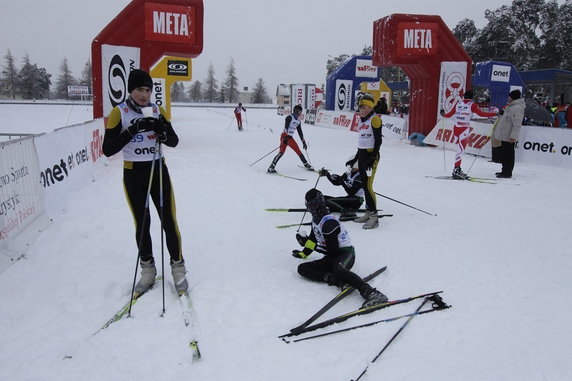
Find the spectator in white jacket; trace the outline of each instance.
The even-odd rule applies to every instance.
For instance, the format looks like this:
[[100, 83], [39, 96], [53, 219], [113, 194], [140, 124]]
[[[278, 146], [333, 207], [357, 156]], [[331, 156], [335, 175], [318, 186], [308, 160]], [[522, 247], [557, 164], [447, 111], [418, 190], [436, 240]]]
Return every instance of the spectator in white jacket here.
[[493, 133], [493, 138], [501, 141], [500, 158], [502, 165], [502, 171], [496, 173], [496, 177], [501, 178], [511, 178], [515, 161], [515, 145], [518, 139], [524, 116], [525, 106], [524, 100], [521, 96], [520, 90], [514, 90], [509, 93], [507, 106], [505, 107], [504, 112], [500, 118]]

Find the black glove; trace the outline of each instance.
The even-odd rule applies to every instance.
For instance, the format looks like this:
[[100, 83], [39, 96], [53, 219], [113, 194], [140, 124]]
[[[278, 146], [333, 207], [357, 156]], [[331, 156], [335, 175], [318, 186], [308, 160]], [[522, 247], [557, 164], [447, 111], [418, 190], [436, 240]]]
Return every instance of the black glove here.
[[303, 148], [305, 150], [307, 150], [307, 144], [305, 140], [302, 140]]
[[296, 234], [296, 238], [298, 242], [301, 246], [304, 246], [307, 240], [308, 240], [307, 233], [304, 231], [300, 231], [300, 232]]
[[371, 152], [369, 157], [365, 164], [366, 171], [367, 170], [372, 170], [374, 164], [377, 157], [377, 153], [375, 153]]
[[350, 160], [345, 163], [345, 166], [348, 167], [353, 167], [353, 166], [357, 160], [357, 158], [354, 158]]
[[286, 136], [282, 139], [282, 143], [283, 145], [287, 145], [289, 141], [289, 137], [290, 138], [288, 134], [287, 136]]
[[159, 119], [155, 126], [154, 125], [153, 130], [156, 136], [156, 139], [160, 142], [165, 142], [167, 139], [166, 127], [163, 121]]
[[296, 258], [304, 259], [308, 257], [309, 256], [303, 253], [305, 252], [298, 250], [293, 250], [292, 252], [292, 256], [294, 256]]
[[323, 168], [319, 170], [319, 176], [327, 176], [329, 175], [329, 171], [324, 168]]
[[139, 119], [132, 125], [128, 128], [129, 132], [133, 135], [137, 134], [142, 132], [153, 131], [155, 126], [160, 123], [158, 119], [151, 117], [145, 117], [147, 118], [143, 118]]

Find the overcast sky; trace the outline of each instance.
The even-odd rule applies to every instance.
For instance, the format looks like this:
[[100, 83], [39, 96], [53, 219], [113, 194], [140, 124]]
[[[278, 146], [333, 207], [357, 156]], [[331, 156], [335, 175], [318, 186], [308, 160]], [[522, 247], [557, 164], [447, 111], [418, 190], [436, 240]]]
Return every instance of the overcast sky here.
[[[372, 44], [372, 22], [393, 13], [438, 14], [452, 30], [463, 19], [472, 18], [479, 29], [487, 23], [484, 14], [486, 9], [494, 10], [505, 4], [511, 4], [511, 0], [473, 0], [469, 1], [451, 0], [397, 0], [393, 1], [375, 0], [293, 0], [285, 1], [263, 0], [204, 0], [204, 52], [193, 61], [193, 80], [204, 81], [210, 62], [215, 66], [215, 77], [220, 83], [224, 78], [231, 59], [234, 59], [240, 86], [253, 87], [259, 77], [264, 79], [269, 95], [274, 96], [278, 83], [314, 83], [319, 86], [325, 82], [326, 64], [329, 55], [358, 54], [364, 46]], [[9, 49], [17, 59], [17, 66], [21, 66], [23, 56], [28, 53], [32, 62], [52, 73], [52, 85], [56, 81], [61, 63], [65, 56], [75, 77], [79, 77], [91, 54], [91, 41], [130, 1], [122, 0], [0, 0], [0, 41], [1, 67], [5, 64], [4, 57]]]

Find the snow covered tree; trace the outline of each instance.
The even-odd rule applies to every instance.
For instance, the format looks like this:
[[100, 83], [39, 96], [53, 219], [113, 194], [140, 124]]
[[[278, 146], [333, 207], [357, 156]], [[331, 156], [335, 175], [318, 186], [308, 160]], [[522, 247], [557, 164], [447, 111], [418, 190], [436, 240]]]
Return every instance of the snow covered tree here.
[[460, 21], [452, 31], [455, 36], [460, 43], [464, 46], [471, 44], [474, 40], [477, 34], [477, 29], [473, 20], [467, 18]]
[[46, 68], [38, 68], [37, 64], [32, 64], [28, 55], [23, 58], [23, 64], [18, 75], [18, 82], [20, 86], [20, 93], [24, 99], [34, 99], [48, 97], [51, 83], [51, 74], [47, 73]]
[[56, 81], [55, 95], [59, 99], [69, 99], [68, 92], [68, 86], [76, 85], [77, 83], [76, 79], [73, 76], [69, 67], [67, 59], [68, 58], [64, 58], [59, 68], [60, 69], [60, 73]]
[[195, 81], [190, 87], [187, 93], [188, 99], [192, 102], [201, 102], [203, 101], [202, 92], [202, 83], [199, 81]]
[[232, 57], [226, 73], [227, 75], [223, 85], [223, 92], [226, 93], [228, 102], [232, 103], [237, 100], [238, 92], [238, 79], [236, 75], [236, 69], [234, 65], [234, 61]]
[[270, 103], [270, 99], [267, 93], [264, 82], [262, 78], [259, 78], [253, 90], [253, 94], [251, 98], [251, 103]]
[[171, 89], [171, 100], [174, 102], [184, 102], [186, 99], [184, 84], [181, 82], [177, 81], [176, 83], [175, 81]]
[[215, 78], [215, 72], [214, 67], [211, 62], [209, 66], [207, 74], [206, 85], [204, 96], [205, 101], [210, 103], [214, 102], [217, 98], [218, 86], [217, 80]]
[[82, 72], [81, 79], [79, 80], [79, 84], [83, 86], [88, 86], [91, 90], [92, 84], [92, 67], [91, 62], [89, 59], [84, 66], [84, 68]]
[[351, 58], [351, 56], [347, 54], [342, 54], [336, 57], [328, 56], [330, 57], [327, 62], [326, 67], [326, 76], [330, 75], [332, 73], [339, 67]]
[[13, 99], [15, 99], [18, 87], [18, 71], [16, 67], [15, 60], [14, 56], [11, 53], [9, 49], [4, 57], [5, 61], [2, 70], [2, 75], [1, 77], [3, 85], [1, 89], [1, 93]]

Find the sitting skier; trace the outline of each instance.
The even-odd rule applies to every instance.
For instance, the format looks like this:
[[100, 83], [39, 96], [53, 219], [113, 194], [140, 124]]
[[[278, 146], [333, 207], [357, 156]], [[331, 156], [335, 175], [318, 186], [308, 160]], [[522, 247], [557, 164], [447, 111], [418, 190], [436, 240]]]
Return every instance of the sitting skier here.
[[360, 174], [357, 163], [342, 175], [332, 174], [327, 170], [323, 168], [319, 171], [319, 176], [326, 176], [330, 183], [336, 186], [342, 186], [348, 195], [336, 197], [324, 195], [327, 206], [331, 212], [340, 212], [340, 220], [349, 220], [357, 217], [356, 212], [364, 202], [364, 193]]
[[323, 258], [314, 261], [303, 263], [298, 266], [298, 273], [305, 278], [315, 281], [322, 282], [339, 287], [352, 286], [357, 290], [365, 300], [364, 307], [386, 302], [388, 298], [382, 293], [372, 287], [356, 274], [350, 271], [355, 261], [355, 251], [347, 231], [337, 218], [330, 214], [323, 195], [319, 190], [313, 188], [308, 191], [305, 196], [307, 210], [312, 214], [312, 230], [309, 237], [305, 232], [296, 233], [296, 238], [304, 250], [293, 250], [292, 255], [297, 258], [305, 259], [314, 251], [324, 254]]

